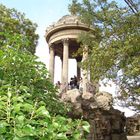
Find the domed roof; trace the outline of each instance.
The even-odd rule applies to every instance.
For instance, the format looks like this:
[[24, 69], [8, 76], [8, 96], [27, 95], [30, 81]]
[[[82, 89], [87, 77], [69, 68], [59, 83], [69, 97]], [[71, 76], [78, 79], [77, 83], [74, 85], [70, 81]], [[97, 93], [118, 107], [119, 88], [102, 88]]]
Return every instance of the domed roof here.
[[64, 26], [64, 27], [69, 26], [86, 25], [85, 24], [81, 22], [78, 16], [72, 15], [66, 15], [61, 18], [59, 20], [48, 27], [47, 28], [46, 30], [47, 32], [55, 28], [58, 28]]
[[79, 17], [74, 15], [66, 15], [61, 18], [55, 23], [54, 23], [48, 27], [47, 27], [46, 31], [46, 35], [45, 36], [47, 41], [47, 43], [52, 35], [53, 37], [53, 34], [58, 33], [61, 31], [71, 30], [72, 31], [74, 30], [78, 32], [78, 31], [82, 32], [80, 31], [89, 31], [90, 29], [90, 27], [84, 23], [82, 23]]
[[61, 19], [60, 18], [56, 24], [67, 23], [73, 23], [80, 22], [79, 18], [77, 17], [79, 16], [71, 15], [67, 15], [63, 16]]

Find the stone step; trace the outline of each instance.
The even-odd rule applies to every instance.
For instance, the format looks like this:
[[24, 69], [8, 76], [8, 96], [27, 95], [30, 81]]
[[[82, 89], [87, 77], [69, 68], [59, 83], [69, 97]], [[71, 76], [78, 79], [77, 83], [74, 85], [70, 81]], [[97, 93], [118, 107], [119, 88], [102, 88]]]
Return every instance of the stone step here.
[[127, 136], [128, 140], [140, 140], [140, 136]]
[[140, 132], [138, 132], [134, 135], [136, 136], [140, 136]]

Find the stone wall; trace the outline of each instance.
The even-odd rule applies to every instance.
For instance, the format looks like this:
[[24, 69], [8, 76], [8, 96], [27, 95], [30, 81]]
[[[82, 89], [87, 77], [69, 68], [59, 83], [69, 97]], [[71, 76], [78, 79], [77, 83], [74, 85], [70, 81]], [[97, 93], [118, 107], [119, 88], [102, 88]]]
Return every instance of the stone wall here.
[[65, 93], [62, 94], [61, 99], [65, 102], [69, 102], [72, 104], [73, 108], [72, 112], [69, 112], [70, 117], [75, 118], [80, 118], [82, 117], [89, 122], [90, 126], [90, 133], [87, 137], [87, 140], [127, 140], [126, 134], [124, 129], [125, 127], [126, 119], [123, 113], [118, 110], [117, 110], [112, 107], [113, 100], [112, 95], [106, 92], [98, 93], [91, 92], [93, 93], [87, 91], [86, 93], [80, 93], [78, 89], [73, 89], [75, 90], [70, 90]]
[[125, 126], [125, 123], [126, 119], [123, 113], [118, 110], [114, 109], [112, 106], [112, 99], [110, 94], [106, 93], [98, 93], [98, 95], [94, 95], [96, 96], [89, 99], [82, 99], [81, 106], [81, 107], [83, 111], [83, 117], [89, 122], [91, 127], [90, 129], [90, 133], [87, 139], [90, 140], [126, 140], [126, 134], [124, 130]]
[[138, 133], [140, 133], [140, 115], [135, 115], [131, 117], [128, 117], [126, 120], [126, 130], [128, 135], [134, 135]]

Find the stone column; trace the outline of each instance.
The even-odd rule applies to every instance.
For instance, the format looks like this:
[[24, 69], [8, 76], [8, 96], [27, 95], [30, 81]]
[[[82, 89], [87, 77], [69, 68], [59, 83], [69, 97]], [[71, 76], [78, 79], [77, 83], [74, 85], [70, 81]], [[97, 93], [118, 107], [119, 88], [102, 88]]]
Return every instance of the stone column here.
[[50, 54], [49, 67], [49, 71], [51, 78], [51, 82], [54, 82], [54, 72], [55, 58], [55, 54], [54, 49], [52, 43], [49, 47]]
[[62, 80], [63, 78], [62, 82], [65, 86], [65, 83], [67, 86], [68, 82], [68, 65], [69, 51], [69, 46], [68, 39], [64, 39], [63, 42], [63, 73]]
[[[83, 94], [86, 94], [86, 85], [88, 81], [88, 70], [86, 69], [82, 69], [82, 73], [83, 85]], [[87, 59], [88, 55], [88, 49], [86, 45], [83, 51], [83, 53], [82, 62], [83, 62]]]

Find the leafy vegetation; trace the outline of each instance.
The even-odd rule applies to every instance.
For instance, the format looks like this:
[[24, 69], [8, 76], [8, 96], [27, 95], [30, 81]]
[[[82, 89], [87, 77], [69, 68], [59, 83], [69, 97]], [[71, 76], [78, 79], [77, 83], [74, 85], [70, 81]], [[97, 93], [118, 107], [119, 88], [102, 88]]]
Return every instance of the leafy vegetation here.
[[[0, 94], [1, 92], [0, 99], [0, 139], [17, 140], [36, 140], [34, 139], [47, 140], [45, 139], [52, 140], [62, 139], [65, 140], [82, 139], [82, 132], [80, 132], [87, 129], [88, 125], [87, 123], [80, 120], [76, 120], [74, 121], [70, 118], [68, 119], [64, 117], [59, 115], [53, 116], [49, 113], [45, 106], [45, 104], [43, 101], [39, 101], [37, 97], [33, 100], [31, 100], [31, 94], [28, 93], [26, 87], [21, 86], [21, 87], [17, 89], [17, 87], [9, 84], [4, 84], [4, 82], [0, 89]], [[18, 92], [22, 90], [22, 94]], [[84, 128], [83, 130], [81, 129]]]
[[[69, 108], [60, 101], [56, 93], [58, 91], [50, 81], [49, 74], [43, 63], [37, 61], [38, 58], [32, 54], [33, 52], [31, 44], [35, 45], [34, 40], [30, 40], [23, 32], [19, 32], [12, 27], [8, 26], [14, 21], [12, 20], [10, 24], [9, 17], [6, 25], [0, 25], [5, 26], [8, 24], [7, 28], [2, 30], [0, 33], [0, 37], [3, 39], [0, 42], [0, 89], [0, 139], [5, 140], [52, 140], [60, 140], [58, 139], [68, 140], [85, 139], [85, 134], [89, 132], [89, 124], [82, 120], [73, 120], [66, 115]], [[33, 36], [37, 36], [34, 33], [33, 31]], [[19, 29], [24, 30], [24, 27]]]
[[[8, 40], [9, 42], [9, 37], [15, 35], [16, 34], [21, 35], [23, 37], [23, 41], [24, 39], [28, 40], [28, 45], [26, 44], [20, 45], [22, 46], [21, 48], [29, 51], [33, 54], [35, 53], [35, 49], [37, 44], [38, 36], [35, 32], [36, 30], [37, 24], [31, 22], [29, 19], [25, 18], [25, 14], [23, 14], [19, 12], [15, 9], [10, 9], [1, 4], [0, 5], [0, 32], [4, 32], [6, 34], [0, 34], [0, 46], [3, 46]], [[15, 46], [12, 43], [8, 45]], [[7, 34], [11, 35], [8, 37]]]
[[137, 111], [140, 111], [140, 103], [139, 105], [140, 99], [140, 64], [139, 66], [140, 58], [140, 30], [139, 26], [140, 20], [139, 15], [140, 17], [140, 12], [138, 8], [138, 2], [135, 2], [135, 4], [127, 5], [123, 7], [116, 3], [115, 1], [99, 0], [92, 1], [88, 0], [83, 0], [81, 3], [76, 0], [73, 0], [73, 4], [70, 5], [69, 8], [72, 14], [76, 14], [80, 17], [82, 21], [88, 25], [92, 25], [93, 30], [88, 33], [83, 34], [79, 37], [79, 41], [84, 45], [88, 46], [89, 55], [87, 59], [83, 64], [83, 68], [88, 69], [90, 65], [91, 79], [94, 81], [102, 80], [106, 78], [113, 81], [118, 87], [117, 98], [122, 101], [121, 104]]

